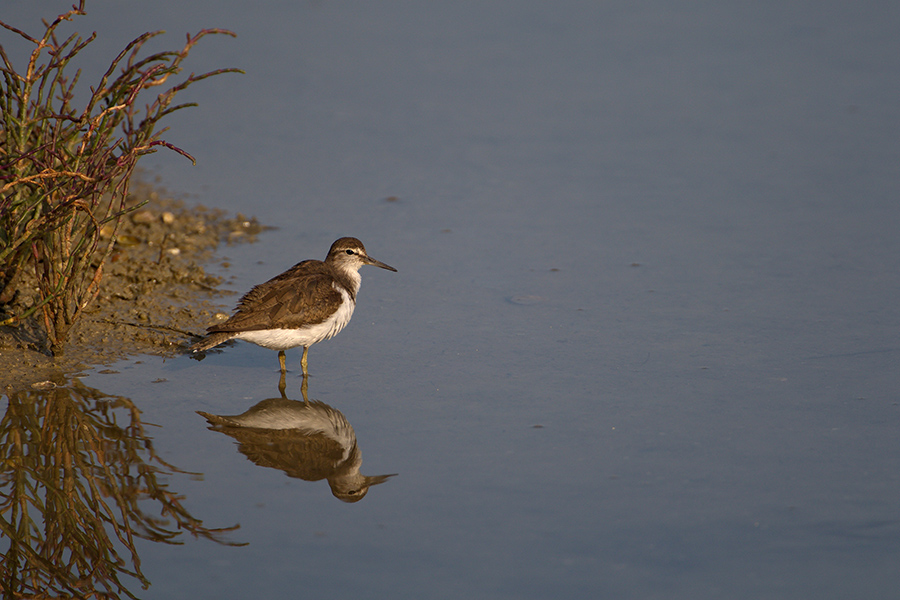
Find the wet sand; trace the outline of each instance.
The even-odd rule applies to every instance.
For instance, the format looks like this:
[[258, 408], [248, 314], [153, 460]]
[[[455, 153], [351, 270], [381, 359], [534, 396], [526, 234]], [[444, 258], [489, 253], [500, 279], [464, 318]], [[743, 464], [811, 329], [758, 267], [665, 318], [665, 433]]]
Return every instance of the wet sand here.
[[[171, 355], [179, 353], [216, 318], [216, 314], [228, 309], [224, 296], [232, 293], [219, 290], [224, 278], [207, 271], [220, 245], [255, 241], [257, 234], [266, 229], [254, 219], [198, 205], [190, 206], [159, 187], [143, 182], [131, 186], [135, 203], [147, 201], [144, 206], [124, 217], [115, 249], [105, 265], [100, 293], [73, 328], [62, 353], [51, 357], [43, 331], [35, 318], [15, 326], [0, 327], [0, 388], [7, 390], [63, 385], [66, 378], [88, 366], [108, 364], [127, 356], [140, 354]], [[23, 277], [16, 284], [16, 295], [11, 303], [0, 307], [0, 320], [23, 312], [37, 300], [33, 278]], [[222, 272], [228, 263], [220, 263], [215, 270]]]

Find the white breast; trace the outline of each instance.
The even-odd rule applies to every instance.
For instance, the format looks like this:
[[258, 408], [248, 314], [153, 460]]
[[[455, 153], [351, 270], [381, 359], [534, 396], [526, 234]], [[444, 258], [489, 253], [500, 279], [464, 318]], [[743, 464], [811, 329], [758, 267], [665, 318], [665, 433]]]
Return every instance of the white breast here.
[[307, 326], [297, 329], [272, 329], [241, 332], [234, 338], [247, 341], [269, 349], [281, 351], [300, 346], [308, 346], [331, 338], [341, 331], [350, 320], [355, 308], [355, 303], [343, 287], [332, 285], [342, 295], [342, 301], [338, 309], [331, 316], [321, 323]]

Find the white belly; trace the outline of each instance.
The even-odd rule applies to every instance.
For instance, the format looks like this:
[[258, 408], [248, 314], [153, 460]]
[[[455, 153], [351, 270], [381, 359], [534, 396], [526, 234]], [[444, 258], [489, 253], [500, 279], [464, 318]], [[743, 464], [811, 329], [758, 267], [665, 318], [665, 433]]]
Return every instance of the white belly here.
[[297, 329], [273, 329], [239, 332], [234, 338], [247, 341], [269, 349], [281, 351], [300, 346], [307, 347], [311, 345], [331, 338], [341, 331], [351, 319], [356, 304], [343, 289], [335, 287], [341, 292], [343, 300], [338, 310], [322, 323], [307, 326]]

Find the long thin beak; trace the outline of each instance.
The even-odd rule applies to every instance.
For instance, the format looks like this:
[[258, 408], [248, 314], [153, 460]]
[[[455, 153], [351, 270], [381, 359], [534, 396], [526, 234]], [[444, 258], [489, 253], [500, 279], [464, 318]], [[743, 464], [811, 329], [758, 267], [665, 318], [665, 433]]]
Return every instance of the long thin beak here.
[[390, 477], [394, 477], [398, 474], [390, 474], [386, 475], [370, 476], [365, 476], [365, 481], [367, 486], [377, 485], [386, 482]]
[[369, 256], [363, 257], [365, 265], [366, 264], [375, 266], [395, 272], [398, 270], [390, 266]]

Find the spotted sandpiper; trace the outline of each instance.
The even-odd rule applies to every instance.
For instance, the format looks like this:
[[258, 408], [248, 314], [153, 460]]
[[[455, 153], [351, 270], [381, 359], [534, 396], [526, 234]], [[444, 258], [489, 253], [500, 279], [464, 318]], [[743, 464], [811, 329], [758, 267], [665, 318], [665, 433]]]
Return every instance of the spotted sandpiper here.
[[317, 260], [305, 260], [267, 281], [254, 287], [239, 300], [235, 313], [227, 320], [208, 328], [206, 337], [189, 348], [194, 353], [207, 350], [231, 339], [245, 340], [266, 348], [277, 350], [281, 371], [285, 371], [285, 350], [300, 346], [304, 347], [301, 364], [304, 377], [308, 374], [307, 357], [309, 346], [334, 336], [347, 325], [353, 313], [361, 280], [358, 270], [364, 265], [371, 265], [397, 272], [394, 268], [368, 256], [364, 245], [357, 238], [343, 237], [333, 243], [324, 262]]
[[295, 401], [283, 396], [262, 401], [240, 415], [226, 416], [197, 411], [212, 425], [211, 429], [227, 434], [240, 442], [239, 450], [257, 465], [284, 470], [287, 475], [310, 481], [327, 480], [334, 496], [345, 502], [355, 502], [363, 498], [371, 486], [383, 483], [395, 475], [366, 476], [361, 473], [362, 457], [354, 429], [341, 412], [319, 401]]

